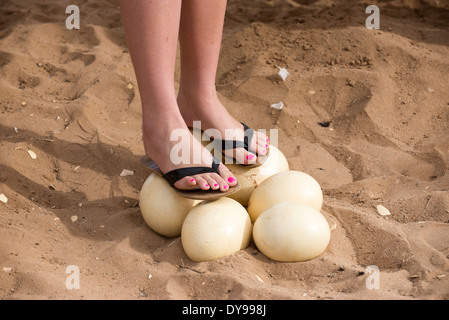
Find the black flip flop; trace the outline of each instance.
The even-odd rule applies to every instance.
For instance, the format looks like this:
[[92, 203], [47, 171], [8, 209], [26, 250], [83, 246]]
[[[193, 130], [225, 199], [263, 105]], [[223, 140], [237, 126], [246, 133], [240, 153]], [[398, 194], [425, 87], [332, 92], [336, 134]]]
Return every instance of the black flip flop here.
[[[215, 142], [219, 144], [221, 143], [222, 151], [226, 150], [230, 150], [240, 148], [244, 148], [249, 153], [256, 154], [250, 150], [250, 145], [255, 133], [255, 130], [247, 126], [245, 123], [241, 122], [244, 128], [245, 137], [244, 135], [244, 141], [228, 140], [224, 140], [214, 139], [214, 143]], [[261, 165], [265, 162], [269, 155], [269, 148], [267, 154], [262, 156], [257, 154], [257, 162], [254, 164], [249, 164], [238, 163], [236, 159], [224, 154], [224, 157], [236, 160], [236, 163], [250, 168], [253, 167], [257, 167]]]
[[230, 195], [240, 190], [240, 185], [238, 181], [236, 187], [230, 187], [228, 191], [214, 190], [181, 190], [175, 187], [174, 184], [181, 179], [188, 176], [192, 176], [205, 173], [218, 173], [218, 168], [221, 162], [220, 160], [215, 157], [213, 159], [212, 167], [190, 167], [173, 170], [165, 174], [164, 175], [157, 165], [157, 164], [146, 156], [143, 156], [140, 161], [143, 166], [152, 172], [164, 178], [179, 195], [183, 197], [198, 200], [211, 200], [216, 199]]

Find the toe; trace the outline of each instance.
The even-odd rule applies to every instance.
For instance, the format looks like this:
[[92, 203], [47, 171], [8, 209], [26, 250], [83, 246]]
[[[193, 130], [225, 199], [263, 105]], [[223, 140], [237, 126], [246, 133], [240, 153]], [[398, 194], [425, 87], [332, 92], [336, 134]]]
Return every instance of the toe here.
[[240, 164], [251, 165], [256, 163], [257, 161], [257, 156], [253, 153], [247, 151], [243, 148], [239, 148], [234, 150], [234, 158], [236, 161], [236, 163]]
[[219, 184], [216, 180], [214, 176], [214, 174], [207, 174], [209, 175], [204, 175], [203, 178], [205, 179], [212, 190], [216, 190], [220, 189], [220, 185]]
[[[227, 187], [235, 187], [237, 184], [237, 180], [235, 176], [232, 173], [225, 165], [221, 164], [218, 170], [219, 173], [221, 178], [224, 180], [225, 184], [220, 184], [220, 189], [225, 191], [229, 188]], [[220, 183], [220, 181], [216, 181], [219, 183]]]
[[[225, 178], [217, 174], [213, 174], [213, 177], [215, 181], [216, 181], [218, 185], [218, 189], [222, 190], [220, 191], [225, 191], [229, 190], [229, 187], [230, 183], [225, 180]], [[231, 180], [232, 182], [233, 177], [227, 177], [232, 179]]]
[[174, 184], [174, 187], [181, 190], [191, 190], [198, 189], [198, 184], [196, 180], [192, 177], [188, 176], [189, 177], [184, 177], [184, 178], [178, 181]]
[[263, 134], [258, 134], [256, 141], [254, 143], [256, 144], [255, 149], [257, 154], [262, 155], [266, 155], [269, 147], [269, 139]]
[[203, 176], [204, 175], [196, 175], [194, 177], [197, 182], [199, 186], [202, 190], [209, 190], [211, 188], [208, 182]]

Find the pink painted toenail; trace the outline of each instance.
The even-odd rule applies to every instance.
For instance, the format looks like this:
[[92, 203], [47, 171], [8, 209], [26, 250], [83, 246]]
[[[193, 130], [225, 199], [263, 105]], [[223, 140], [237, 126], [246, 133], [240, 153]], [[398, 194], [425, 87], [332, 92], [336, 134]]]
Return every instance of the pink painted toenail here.
[[232, 177], [230, 177], [226, 180], [228, 180], [228, 182], [232, 183], [236, 180]]
[[224, 189], [226, 190], [228, 187], [227, 185], [224, 185], [223, 188]]
[[254, 155], [250, 154], [246, 156], [247, 161], [248, 160], [252, 160], [254, 157]]
[[195, 179], [192, 178], [190, 181], [191, 182], [195, 182]]
[[220, 185], [216, 184], [215, 183], [214, 187], [218, 187]]
[[206, 183], [205, 187], [209, 187], [208, 183], [207, 185]]

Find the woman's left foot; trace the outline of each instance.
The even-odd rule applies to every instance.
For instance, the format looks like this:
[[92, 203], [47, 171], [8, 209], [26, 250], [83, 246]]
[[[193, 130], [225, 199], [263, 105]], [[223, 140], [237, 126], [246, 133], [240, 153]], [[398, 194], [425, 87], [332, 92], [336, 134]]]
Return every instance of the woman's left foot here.
[[[242, 123], [232, 117], [217, 97], [214, 87], [209, 94], [198, 94], [192, 97], [190, 94], [184, 93], [181, 88], [178, 95], [178, 105], [182, 115], [188, 127], [193, 127], [193, 121], [201, 121], [201, 129], [204, 131], [210, 129], [216, 129], [221, 135], [221, 140], [229, 140], [244, 141], [245, 133]], [[264, 133], [255, 131], [253, 138], [249, 143], [249, 152], [242, 148], [223, 150], [224, 154], [237, 160], [237, 163], [248, 165], [252, 165], [257, 163], [258, 156], [263, 156], [267, 155], [269, 146], [269, 139]]]

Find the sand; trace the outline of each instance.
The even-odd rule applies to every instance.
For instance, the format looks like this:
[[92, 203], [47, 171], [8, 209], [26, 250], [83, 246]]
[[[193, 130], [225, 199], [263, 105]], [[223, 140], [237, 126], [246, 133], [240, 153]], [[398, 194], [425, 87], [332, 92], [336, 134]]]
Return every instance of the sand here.
[[[303, 171], [311, 175], [321, 184], [324, 194], [323, 214], [333, 228], [331, 242], [326, 252], [316, 260], [300, 263], [280, 263], [269, 260], [254, 245], [217, 261], [194, 263], [185, 255], [179, 238], [163, 238], [145, 226], [139, 210], [139, 191], [148, 174], [137, 162], [142, 154], [140, 97], [124, 36], [117, 0], [88, 0], [81, 3], [81, 30], [66, 30], [65, 1], [3, 0], [0, 12], [0, 190], [7, 202], [0, 202], [0, 299], [449, 299], [449, 90], [447, 76], [449, 69], [449, 3], [442, 0], [410, 0], [374, 1], [349, 0], [229, 1], [217, 82], [220, 98], [234, 116], [255, 128], [279, 130], [279, 147], [288, 159], [291, 169]], [[381, 11], [381, 30], [368, 30], [365, 26], [367, 4], [378, 4]], [[80, 288], [68, 290], [65, 283], [77, 268], [80, 273]], [[280, 66], [291, 73], [284, 83], [277, 75]], [[392, 213], [388, 216], [381, 216], [375, 208], [380, 204]], [[282, 110], [273, 110], [270, 105], [282, 101], [285, 106]], [[132, 175], [121, 177], [123, 169], [134, 171]], [[369, 266], [376, 266], [379, 273], [369, 273]]]

